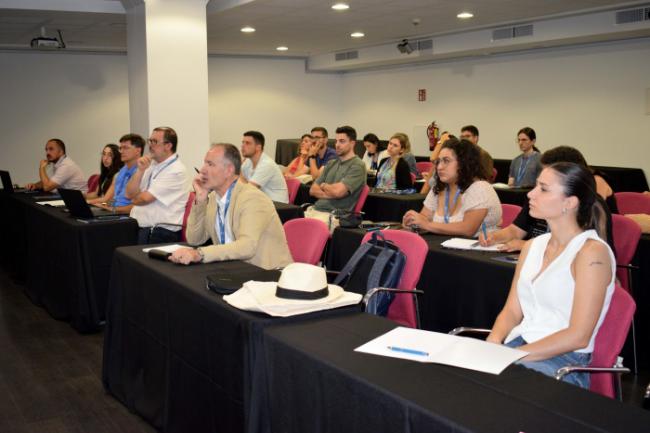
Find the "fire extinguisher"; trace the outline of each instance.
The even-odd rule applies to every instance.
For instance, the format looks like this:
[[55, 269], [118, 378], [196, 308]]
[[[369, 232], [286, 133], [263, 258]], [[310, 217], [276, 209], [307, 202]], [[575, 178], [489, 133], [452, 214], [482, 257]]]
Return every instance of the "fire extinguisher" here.
[[440, 133], [439, 128], [436, 123], [436, 121], [433, 121], [427, 128], [427, 135], [429, 142], [429, 147], [430, 151], [433, 151], [438, 142], [440, 137]]

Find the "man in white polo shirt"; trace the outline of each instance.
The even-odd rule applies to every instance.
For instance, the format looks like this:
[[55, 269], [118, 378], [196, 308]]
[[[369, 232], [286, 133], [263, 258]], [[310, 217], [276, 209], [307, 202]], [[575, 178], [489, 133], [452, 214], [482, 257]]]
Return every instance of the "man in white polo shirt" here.
[[280, 169], [273, 159], [263, 152], [265, 140], [264, 135], [257, 131], [248, 131], [243, 134], [241, 149], [242, 156], [246, 158], [241, 168], [241, 179], [258, 188], [273, 200], [277, 202], [288, 203], [288, 191], [286, 182]]
[[138, 239], [138, 244], [177, 242], [181, 240], [181, 227], [186, 203], [188, 198], [186, 169], [176, 153], [177, 143], [177, 133], [170, 127], [157, 127], [153, 131], [148, 141], [150, 154], [138, 159], [136, 172], [132, 176], [126, 188], [126, 197], [132, 201], [133, 207], [129, 215], [138, 221], [139, 228]]
[[[39, 170], [40, 181], [27, 184], [26, 189], [33, 190], [41, 189], [48, 192], [56, 190], [59, 187], [66, 189], [73, 189], [87, 192], [87, 181], [82, 171], [77, 164], [67, 157], [64, 141], [54, 138], [47, 141], [45, 148], [46, 154], [46, 159], [40, 161]], [[51, 163], [51, 172], [48, 173], [48, 169]]]

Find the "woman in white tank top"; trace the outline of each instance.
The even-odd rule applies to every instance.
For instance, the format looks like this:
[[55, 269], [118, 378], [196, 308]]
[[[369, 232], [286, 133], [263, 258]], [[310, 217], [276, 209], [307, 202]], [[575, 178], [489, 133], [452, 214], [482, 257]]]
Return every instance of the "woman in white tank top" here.
[[[520, 363], [526, 367], [553, 376], [556, 370], [565, 365], [589, 365], [595, 337], [608, 309], [614, 287], [616, 261], [611, 250], [605, 241], [605, 212], [596, 197], [596, 185], [590, 172], [582, 166], [571, 163], [557, 163], [544, 169], [538, 178], [536, 187], [529, 193], [530, 215], [547, 221], [550, 231], [527, 242], [522, 251], [506, 304], [496, 320], [488, 341], [519, 348], [530, 353]], [[584, 373], [567, 375], [564, 380], [588, 388], [590, 379]]]

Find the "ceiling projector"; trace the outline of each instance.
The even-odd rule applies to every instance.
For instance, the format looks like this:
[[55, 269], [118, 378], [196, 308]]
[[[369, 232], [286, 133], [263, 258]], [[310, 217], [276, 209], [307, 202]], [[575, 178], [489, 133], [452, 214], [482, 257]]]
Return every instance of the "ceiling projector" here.
[[43, 26], [41, 29], [41, 36], [36, 37], [31, 40], [30, 46], [35, 49], [47, 50], [56, 49], [61, 49], [65, 48], [65, 44], [62, 37], [61, 31], [57, 30], [59, 38], [53, 37], [47, 37], [45, 33], [45, 29]]

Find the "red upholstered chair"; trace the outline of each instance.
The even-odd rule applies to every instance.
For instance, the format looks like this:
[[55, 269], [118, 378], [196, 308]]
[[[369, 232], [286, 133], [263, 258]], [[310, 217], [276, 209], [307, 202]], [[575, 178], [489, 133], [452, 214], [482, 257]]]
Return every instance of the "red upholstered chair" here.
[[642, 233], [641, 228], [635, 221], [622, 215], [612, 214], [612, 235], [616, 252], [617, 268], [617, 275], [623, 288], [631, 292], [630, 269], [630, 265], [635, 253]]
[[[428, 252], [428, 246], [421, 236], [414, 233], [401, 230], [383, 230], [384, 237], [397, 245], [406, 257], [406, 263], [399, 283], [397, 289], [405, 291], [413, 291], [416, 287], [418, 281]], [[419, 326], [417, 300], [415, 294], [401, 293], [397, 292], [395, 297], [388, 310], [387, 318], [395, 321], [405, 326], [414, 328]], [[372, 233], [367, 233], [361, 242], [367, 242], [371, 239]]]
[[363, 187], [358, 200], [357, 203], [354, 208], [354, 212], [361, 212], [365, 203], [366, 200], [369, 193], [370, 189], [367, 185], [363, 185]]
[[504, 228], [510, 225], [521, 211], [522, 208], [520, 206], [511, 204], [501, 204], [502, 210], [502, 218], [501, 227]]
[[100, 175], [98, 174], [94, 174], [89, 177], [87, 182], [88, 192], [93, 192], [97, 191], [99, 182]]
[[308, 264], [317, 265], [321, 259], [325, 246], [330, 235], [327, 224], [319, 220], [311, 218], [297, 218], [287, 221], [284, 225], [284, 229], [289, 248], [294, 261]]
[[[565, 375], [575, 372], [587, 372], [591, 374], [590, 390], [611, 398], [620, 398], [620, 374], [630, 372], [628, 368], [618, 365], [618, 357], [627, 337], [633, 318], [636, 306], [634, 301], [630, 295], [616, 283], [608, 311], [595, 339], [591, 363], [587, 367], [571, 366], [566, 366], [557, 370], [555, 378], [560, 381]], [[453, 335], [458, 335], [464, 333], [490, 333], [489, 329], [460, 327], [448, 332]]]
[[620, 214], [642, 214], [640, 213], [650, 214], [650, 195], [637, 192], [617, 192], [615, 195], [616, 203]]
[[412, 173], [410, 173], [412, 183], [414, 184], [416, 182], [417, 178], [416, 174]]
[[416, 167], [419, 173], [423, 175], [424, 172], [431, 173], [433, 169], [433, 163], [429, 161], [419, 161], [421, 162], [416, 162]]
[[185, 242], [187, 241], [186, 237], [186, 233], [187, 221], [193, 205], [195, 198], [195, 192], [193, 191], [188, 194], [188, 198], [186, 202], [184, 213], [182, 221], [182, 224], [166, 223], [158, 223], [152, 227], [152, 232], [155, 227], [160, 226], [181, 226], [181, 242]]
[[288, 190], [289, 199], [289, 203], [294, 204], [296, 196], [300, 187], [301, 183], [298, 179], [292, 178], [285, 178]]

